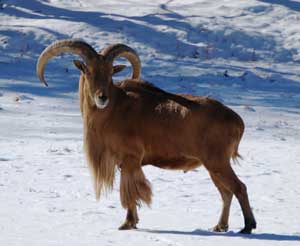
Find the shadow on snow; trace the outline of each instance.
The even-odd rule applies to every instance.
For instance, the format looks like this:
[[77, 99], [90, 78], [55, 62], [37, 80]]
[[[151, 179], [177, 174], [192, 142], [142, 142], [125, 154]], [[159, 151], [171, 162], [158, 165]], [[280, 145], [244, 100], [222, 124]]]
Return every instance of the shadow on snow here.
[[292, 10], [296, 11], [300, 11], [300, 3], [298, 2], [293, 1], [289, 0], [283, 0], [285, 1], [281, 0], [259, 0], [259, 1], [272, 4], [281, 5]]
[[247, 239], [265, 240], [272, 241], [300, 241], [300, 236], [298, 235], [289, 235], [270, 233], [262, 233], [246, 234], [236, 233], [231, 231], [226, 233], [219, 233], [202, 230], [198, 229], [193, 231], [187, 231], [165, 230], [157, 230], [141, 229], [137, 229], [137, 231], [150, 233], [159, 234], [167, 234], [180, 235], [193, 236], [224, 237], [239, 237]]
[[[245, 77], [233, 76], [225, 78], [223, 72], [234, 70], [245, 74], [245, 68], [232, 66], [224, 64], [219, 67], [200, 62], [204, 59], [221, 58], [228, 60], [235, 60], [250, 61], [270, 59], [281, 62], [286, 60], [290, 61], [293, 51], [282, 48], [278, 49], [276, 42], [271, 36], [263, 36], [232, 29], [222, 30], [208, 30], [201, 25], [193, 27], [186, 19], [200, 16], [183, 16], [169, 9], [166, 4], [161, 4], [159, 13], [142, 16], [127, 16], [115, 14], [108, 15], [101, 12], [70, 10], [43, 4], [46, 1], [30, 0], [28, 1], [17, 1], [16, 6], [10, 5], [0, 11], [4, 14], [31, 19], [59, 19], [74, 22], [82, 22], [94, 27], [101, 31], [112, 33], [120, 33], [130, 41], [141, 43], [156, 50], [160, 54], [169, 55], [161, 61], [168, 64], [161, 71], [161, 63], [150, 60], [143, 68], [144, 78], [166, 89], [179, 93], [195, 93], [199, 95], [209, 95], [230, 103], [231, 96], [235, 97], [235, 102], [239, 102], [238, 98], [247, 95], [252, 93], [262, 95], [252, 99], [253, 102], [276, 106], [296, 107], [300, 102], [297, 96], [300, 91], [300, 85], [284, 77], [285, 74], [274, 71], [268, 71], [276, 75], [276, 79], [269, 80], [247, 71]], [[49, 80], [51, 89], [42, 89], [35, 74], [35, 65], [38, 55], [44, 48], [44, 44], [50, 44], [51, 40], [35, 36], [34, 32], [30, 28], [39, 28], [43, 32], [57, 39], [68, 38], [68, 34], [56, 32], [45, 27], [18, 26], [21, 28], [29, 28], [26, 32], [19, 31], [17, 27], [8, 26], [8, 30], [1, 30], [0, 34], [11, 38], [7, 48], [3, 49], [0, 58], [1, 71], [0, 78], [8, 81], [0, 89], [4, 90], [29, 93], [47, 96], [60, 96], [66, 93], [76, 91], [79, 73], [69, 67], [65, 60], [57, 64], [49, 63], [45, 76], [51, 75]], [[207, 69], [208, 73], [202, 73], [196, 72], [191, 75], [176, 73], [171, 75], [165, 71], [178, 70], [179, 66], [190, 67], [197, 69]], [[154, 28], [159, 25], [185, 32], [185, 39], [180, 38], [172, 31], [160, 31]], [[15, 40], [23, 40], [27, 43], [25, 47], [19, 47]], [[63, 70], [69, 70], [66, 82], [63, 82]], [[13, 80], [22, 80], [29, 81], [23, 84], [13, 83]], [[288, 98], [286, 93], [294, 93], [296, 97]], [[91, 45], [98, 48], [98, 43], [96, 39]], [[212, 73], [211, 67], [215, 69], [221, 73]], [[199, 43], [207, 44], [207, 47], [199, 47]], [[5, 53], [6, 49], [12, 50], [9, 54]], [[154, 61], [160, 57], [153, 57]], [[149, 35], [156, 38], [147, 38]], [[152, 77], [153, 71], [157, 71]]]

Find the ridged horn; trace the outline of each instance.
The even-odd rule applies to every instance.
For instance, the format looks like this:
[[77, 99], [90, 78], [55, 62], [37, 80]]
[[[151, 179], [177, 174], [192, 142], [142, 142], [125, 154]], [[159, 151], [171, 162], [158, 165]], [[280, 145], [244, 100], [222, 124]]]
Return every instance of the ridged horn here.
[[64, 52], [73, 53], [78, 55], [87, 63], [94, 58], [98, 56], [97, 52], [89, 45], [86, 43], [80, 40], [76, 39], [63, 39], [65, 40], [60, 40], [49, 45], [39, 56], [36, 68], [37, 75], [39, 78], [41, 82], [43, 82], [47, 87], [48, 85], [45, 80], [44, 75], [44, 70], [47, 63], [51, 58], [56, 56]]
[[140, 78], [141, 70], [141, 62], [137, 53], [131, 48], [126, 45], [122, 44], [113, 44], [102, 50], [102, 51], [99, 53], [105, 57], [105, 60], [110, 61], [113, 63], [114, 59], [121, 57], [125, 58], [131, 63], [132, 67], [132, 79], [138, 79]]

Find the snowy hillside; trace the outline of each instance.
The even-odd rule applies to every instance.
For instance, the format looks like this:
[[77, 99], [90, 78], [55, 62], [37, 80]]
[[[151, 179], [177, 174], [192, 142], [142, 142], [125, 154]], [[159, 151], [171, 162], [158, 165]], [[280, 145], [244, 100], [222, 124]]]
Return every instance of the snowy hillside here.
[[[174, 1], [158, 0], [148, 1], [126, 0], [122, 1], [72, 0], [0, 0], [0, 245], [103, 245], [107, 246], [146, 245], [185, 245], [300, 245], [300, 20], [300, 0], [229, 0], [212, 1], [198, 0]], [[259, 226], [251, 235], [246, 236], [235, 233], [244, 225], [241, 211], [236, 200], [232, 203], [229, 232], [217, 234], [209, 230], [217, 223], [222, 202], [204, 167], [187, 173], [169, 171], [148, 167], [143, 170], [153, 186], [153, 204], [151, 208], [143, 207], [139, 210], [140, 220], [137, 231], [117, 231], [118, 226], [125, 220], [125, 212], [120, 205], [118, 183], [119, 175], [113, 192], [96, 203], [89, 171], [86, 165], [82, 148], [82, 124], [77, 93], [79, 72], [72, 65], [73, 56], [65, 55], [49, 62], [45, 74], [50, 88], [45, 88], [38, 80], [35, 73], [36, 60], [43, 49], [52, 42], [65, 38], [81, 38], [99, 50], [111, 43], [125, 43], [137, 51], [143, 61], [142, 77], [168, 91], [211, 96], [230, 106], [242, 116], [246, 124], [246, 131], [239, 149], [244, 159], [232, 167], [247, 185], [250, 201]], [[131, 71], [127, 69], [116, 80], [128, 75]]]

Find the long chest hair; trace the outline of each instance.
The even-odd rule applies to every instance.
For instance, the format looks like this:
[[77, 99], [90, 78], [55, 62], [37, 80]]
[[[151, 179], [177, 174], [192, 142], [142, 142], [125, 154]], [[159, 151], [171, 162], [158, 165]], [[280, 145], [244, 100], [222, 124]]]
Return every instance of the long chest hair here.
[[110, 150], [108, 146], [105, 145], [105, 141], [100, 134], [96, 131], [94, 127], [90, 125], [85, 125], [84, 138], [84, 146], [88, 165], [92, 174], [94, 182], [94, 187], [96, 195], [96, 199], [99, 200], [101, 195], [103, 191], [107, 192], [112, 190], [114, 182], [117, 163], [116, 159]]

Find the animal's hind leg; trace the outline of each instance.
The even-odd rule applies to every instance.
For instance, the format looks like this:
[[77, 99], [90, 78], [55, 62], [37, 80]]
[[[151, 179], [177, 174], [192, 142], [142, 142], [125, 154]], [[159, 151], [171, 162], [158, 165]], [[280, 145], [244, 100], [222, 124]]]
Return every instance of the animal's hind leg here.
[[233, 195], [233, 193], [224, 186], [218, 179], [214, 174], [210, 173], [212, 180], [219, 191], [221, 195], [223, 202], [222, 212], [218, 223], [213, 229], [213, 231], [218, 232], [224, 232], [228, 231], [228, 221], [230, 210], [231, 203]]
[[141, 205], [142, 202], [150, 206], [152, 193], [149, 181], [146, 179], [139, 163], [131, 159], [121, 164], [121, 170], [120, 194], [122, 206], [127, 210], [127, 214], [126, 219], [123, 225], [119, 229], [123, 230], [126, 229], [135, 229], [138, 222], [137, 208], [136, 207]]
[[245, 233], [250, 234], [252, 230], [256, 228], [256, 222], [253, 214], [251, 209], [248, 197], [247, 190], [246, 186], [240, 181], [232, 169], [229, 162], [222, 166], [219, 166], [219, 168], [214, 168], [208, 171], [217, 177], [220, 182], [236, 196], [238, 200], [242, 210], [244, 218], [245, 226], [240, 232], [241, 233]]

